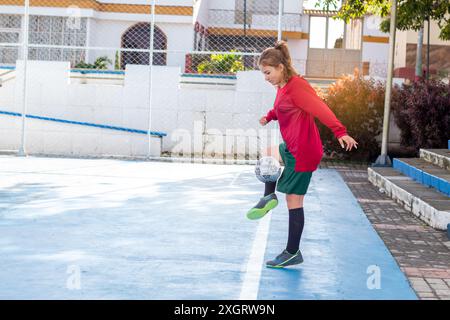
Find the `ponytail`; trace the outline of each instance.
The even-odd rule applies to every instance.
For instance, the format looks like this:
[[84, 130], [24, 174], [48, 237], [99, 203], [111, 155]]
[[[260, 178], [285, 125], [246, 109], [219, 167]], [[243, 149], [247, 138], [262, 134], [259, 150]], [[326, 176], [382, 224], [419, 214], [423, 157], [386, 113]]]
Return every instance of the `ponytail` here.
[[288, 47], [286, 42], [281, 40], [277, 42], [274, 47], [276, 50], [280, 50], [285, 60], [287, 65], [291, 65], [292, 64], [290, 55]]
[[291, 58], [288, 47], [286, 42], [281, 40], [282, 41], [277, 41], [273, 48], [271, 47], [264, 50], [258, 60], [258, 65], [277, 67], [281, 64], [284, 66], [284, 74], [286, 83], [293, 75], [298, 75], [298, 73], [293, 66]]

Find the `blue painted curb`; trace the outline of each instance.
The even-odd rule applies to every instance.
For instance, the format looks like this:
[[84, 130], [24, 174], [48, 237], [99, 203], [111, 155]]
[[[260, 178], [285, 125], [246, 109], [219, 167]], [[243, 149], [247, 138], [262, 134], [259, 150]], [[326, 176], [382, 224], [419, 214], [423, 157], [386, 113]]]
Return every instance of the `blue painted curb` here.
[[185, 77], [202, 78], [210, 78], [229, 79], [233, 80], [237, 79], [237, 77], [233, 75], [220, 75], [202, 74], [185, 74], [187, 73], [183, 74], [182, 73], [181, 77]]
[[124, 71], [114, 70], [101, 70], [83, 69], [71, 69], [70, 72], [72, 73], [91, 74], [110, 74], [121, 75], [125, 75], [125, 73]]
[[414, 180], [420, 183], [429, 187], [432, 187], [450, 197], [450, 183], [444, 179], [438, 177], [431, 174], [425, 172], [402, 161], [398, 159], [394, 158], [393, 163], [393, 168], [412, 178]]
[[[121, 70], [104, 70], [84, 69], [77, 68], [69, 70], [71, 73], [92, 74], [108, 74], [121, 75], [125, 75], [125, 71]], [[205, 78], [218, 79], [226, 79], [235, 80], [238, 78], [234, 75], [227, 75], [205, 74], [194, 74], [184, 73], [186, 74], [181, 74], [181, 77]], [[15, 66], [0, 66], [0, 69], [13, 70], [15, 70]], [[449, 142], [449, 149], [450, 147], [450, 140]]]
[[[41, 120], [57, 122], [62, 123], [72, 124], [86, 126], [94, 127], [113, 130], [120, 131], [149, 135], [148, 134], [155, 136], [162, 137], [167, 136], [167, 134], [162, 132], [158, 132], [152, 131], [149, 132], [144, 130], [134, 129], [122, 127], [106, 125], [90, 123], [86, 122], [81, 122], [54, 118], [46, 117], [31, 115], [26, 115], [27, 118], [37, 119]], [[21, 113], [2, 111], [0, 109], [0, 114], [21, 117], [22, 115]]]
[[[121, 75], [125, 75], [125, 71], [119, 70], [106, 70], [86, 69], [77, 68], [69, 70], [72, 73], [91, 74], [110, 74]], [[10, 70], [14, 70], [17, 68], [14, 66], [0, 66], [0, 69]]]

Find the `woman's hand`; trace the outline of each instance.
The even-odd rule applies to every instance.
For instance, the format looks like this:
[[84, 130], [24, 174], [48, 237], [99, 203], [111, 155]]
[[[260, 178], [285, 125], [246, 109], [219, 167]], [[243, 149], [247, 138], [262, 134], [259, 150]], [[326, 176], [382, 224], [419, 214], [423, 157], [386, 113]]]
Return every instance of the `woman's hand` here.
[[[349, 135], [345, 135], [341, 137], [338, 140], [342, 148], [346, 148], [346, 151], [350, 151], [354, 146], [356, 150], [357, 148], [358, 143], [351, 137]], [[345, 142], [345, 146], [344, 144]]]
[[259, 123], [263, 126], [265, 126], [268, 122], [266, 117], [264, 115], [259, 121]]

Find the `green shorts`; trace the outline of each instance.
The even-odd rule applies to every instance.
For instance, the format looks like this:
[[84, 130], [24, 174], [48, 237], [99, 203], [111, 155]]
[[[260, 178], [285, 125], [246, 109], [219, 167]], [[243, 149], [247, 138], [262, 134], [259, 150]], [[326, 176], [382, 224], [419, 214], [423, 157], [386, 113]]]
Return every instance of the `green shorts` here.
[[311, 178], [313, 172], [297, 172], [294, 170], [295, 166], [295, 159], [292, 155], [287, 148], [285, 143], [281, 143], [279, 146], [279, 152], [282, 159], [285, 165], [282, 173], [277, 183], [277, 191], [287, 194], [305, 195], [307, 191]]

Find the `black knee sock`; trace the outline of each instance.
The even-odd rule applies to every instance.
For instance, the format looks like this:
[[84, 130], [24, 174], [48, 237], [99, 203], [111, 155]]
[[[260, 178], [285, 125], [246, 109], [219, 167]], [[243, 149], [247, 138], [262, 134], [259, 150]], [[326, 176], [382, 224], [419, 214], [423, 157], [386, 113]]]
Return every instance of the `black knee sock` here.
[[264, 196], [266, 196], [270, 194], [275, 192], [276, 186], [276, 182], [267, 182], [266, 181], [265, 186]]
[[286, 249], [289, 253], [294, 254], [299, 250], [299, 246], [302, 233], [304, 225], [304, 212], [303, 208], [298, 208], [294, 209], [289, 209], [289, 230], [288, 241]]

